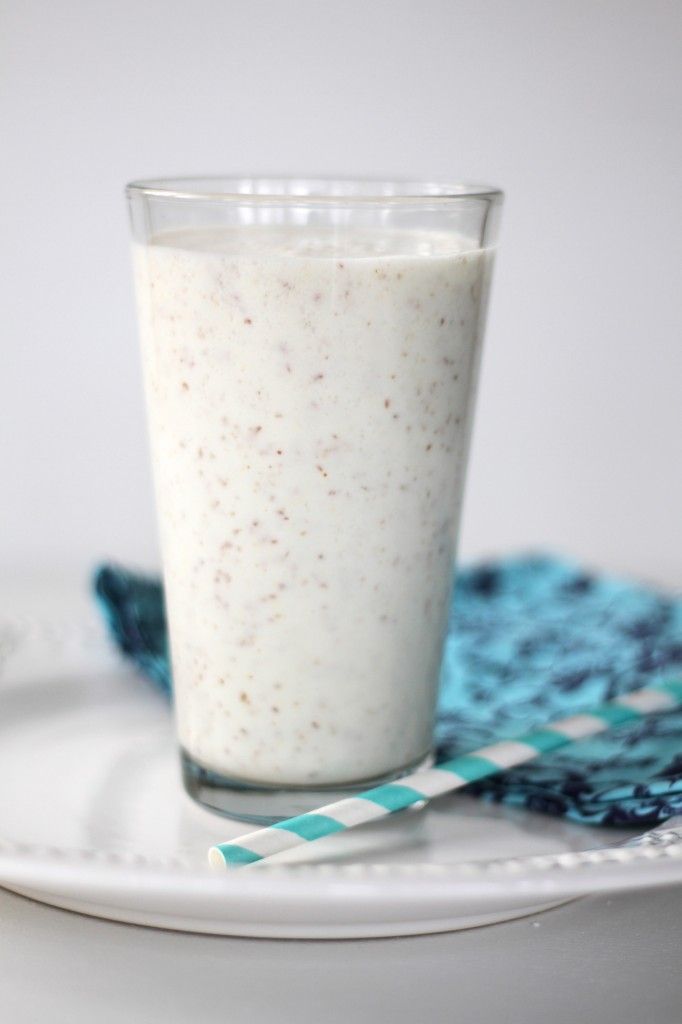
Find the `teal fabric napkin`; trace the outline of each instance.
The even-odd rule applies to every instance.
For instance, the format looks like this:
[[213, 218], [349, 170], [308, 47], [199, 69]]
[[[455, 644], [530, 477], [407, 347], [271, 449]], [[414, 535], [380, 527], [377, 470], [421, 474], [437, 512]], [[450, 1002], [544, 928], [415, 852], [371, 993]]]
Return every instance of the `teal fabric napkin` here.
[[[498, 739], [509, 738], [552, 720], [579, 712], [635, 688], [682, 676], [682, 601], [635, 584], [587, 572], [567, 562], [549, 557], [520, 557], [462, 569], [458, 574], [444, 654], [436, 739], [440, 756], [451, 757]], [[575, 744], [470, 788], [485, 798], [592, 824], [637, 827], [656, 823], [682, 811], [682, 710], [657, 715]], [[162, 588], [159, 581], [107, 564], [95, 573], [95, 590], [115, 642], [126, 657], [168, 694], [172, 692]]]

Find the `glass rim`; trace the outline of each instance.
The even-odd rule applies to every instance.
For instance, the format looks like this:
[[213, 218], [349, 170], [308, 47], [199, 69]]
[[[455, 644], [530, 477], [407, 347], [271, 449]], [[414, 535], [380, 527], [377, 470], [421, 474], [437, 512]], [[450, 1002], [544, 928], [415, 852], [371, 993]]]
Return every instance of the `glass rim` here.
[[133, 180], [125, 186], [126, 196], [181, 200], [288, 205], [403, 205], [446, 204], [468, 199], [482, 199], [498, 204], [505, 196], [500, 188], [480, 183], [469, 183], [424, 179], [365, 177], [358, 178], [323, 176], [311, 178], [291, 176], [206, 176], [199, 175]]

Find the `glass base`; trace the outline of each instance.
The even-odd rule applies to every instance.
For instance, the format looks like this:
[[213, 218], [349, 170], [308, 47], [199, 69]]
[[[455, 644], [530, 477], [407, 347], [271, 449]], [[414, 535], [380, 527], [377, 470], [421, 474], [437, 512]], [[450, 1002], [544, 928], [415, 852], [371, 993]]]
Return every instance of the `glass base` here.
[[429, 767], [435, 762], [432, 752], [412, 763], [393, 772], [346, 785], [330, 785], [315, 787], [304, 787], [292, 786], [280, 788], [234, 780], [205, 768], [195, 761], [185, 750], [181, 748], [181, 757], [183, 781], [186, 791], [200, 806], [223, 816], [257, 825], [270, 825], [294, 816], [315, 810], [321, 806], [355, 795], [373, 787], [397, 780], [411, 772]]

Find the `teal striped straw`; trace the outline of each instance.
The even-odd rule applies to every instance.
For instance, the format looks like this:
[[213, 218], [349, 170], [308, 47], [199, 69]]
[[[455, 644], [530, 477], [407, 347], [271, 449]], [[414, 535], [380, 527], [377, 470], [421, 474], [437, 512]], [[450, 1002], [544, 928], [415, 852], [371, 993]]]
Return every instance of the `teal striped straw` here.
[[505, 740], [403, 777], [398, 781], [379, 786], [357, 795], [249, 833], [235, 840], [211, 847], [208, 854], [210, 866], [217, 868], [244, 866], [265, 860], [273, 855], [416, 805], [536, 758], [545, 753], [628, 722], [640, 720], [648, 715], [682, 706], [682, 680], [676, 680], [624, 694], [585, 713], [565, 718], [511, 740]]

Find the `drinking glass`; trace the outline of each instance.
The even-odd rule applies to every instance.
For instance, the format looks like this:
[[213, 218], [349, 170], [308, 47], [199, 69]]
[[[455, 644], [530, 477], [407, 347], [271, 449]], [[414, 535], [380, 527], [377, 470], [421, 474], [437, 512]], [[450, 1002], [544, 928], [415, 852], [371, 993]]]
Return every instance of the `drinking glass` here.
[[419, 181], [188, 178], [137, 182], [128, 186], [135, 279], [170, 643], [176, 722], [186, 789], [201, 805], [254, 822], [271, 822], [412, 771], [432, 758], [432, 734], [485, 315], [502, 195], [494, 188]]

